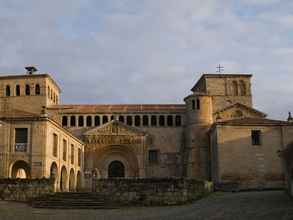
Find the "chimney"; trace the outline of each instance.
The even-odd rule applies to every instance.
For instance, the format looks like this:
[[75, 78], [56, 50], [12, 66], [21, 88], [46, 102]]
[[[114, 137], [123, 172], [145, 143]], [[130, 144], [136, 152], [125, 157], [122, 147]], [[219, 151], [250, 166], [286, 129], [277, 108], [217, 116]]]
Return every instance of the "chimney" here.
[[30, 75], [31, 75], [37, 71], [37, 68], [33, 66], [26, 66], [25, 69], [27, 70], [27, 74]]

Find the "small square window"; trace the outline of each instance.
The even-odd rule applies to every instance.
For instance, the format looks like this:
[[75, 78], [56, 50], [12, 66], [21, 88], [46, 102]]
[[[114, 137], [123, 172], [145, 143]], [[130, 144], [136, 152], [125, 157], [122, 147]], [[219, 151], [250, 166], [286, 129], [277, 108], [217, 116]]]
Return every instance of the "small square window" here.
[[251, 137], [252, 145], [261, 145], [261, 131], [259, 130], [252, 130], [251, 133]]
[[149, 162], [152, 163], [158, 163], [158, 150], [149, 150]]

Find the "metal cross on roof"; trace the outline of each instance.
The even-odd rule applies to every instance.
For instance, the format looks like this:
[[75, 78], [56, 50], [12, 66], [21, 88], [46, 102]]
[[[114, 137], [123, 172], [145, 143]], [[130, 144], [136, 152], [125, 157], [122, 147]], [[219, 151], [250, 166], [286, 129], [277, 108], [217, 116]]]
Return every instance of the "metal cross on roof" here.
[[219, 64], [217, 67], [218, 70], [217, 71], [218, 73], [222, 73], [220, 72], [224, 71], [224, 67]]

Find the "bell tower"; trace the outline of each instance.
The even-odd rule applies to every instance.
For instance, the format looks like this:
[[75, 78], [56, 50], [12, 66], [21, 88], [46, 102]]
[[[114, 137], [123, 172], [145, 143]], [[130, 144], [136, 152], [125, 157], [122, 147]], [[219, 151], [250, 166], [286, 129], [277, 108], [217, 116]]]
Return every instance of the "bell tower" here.
[[46, 107], [51, 105], [55, 105], [59, 103], [60, 99], [60, 89], [56, 82], [53, 80], [49, 74], [37, 74], [37, 68], [33, 66], [28, 66], [24, 68], [28, 71], [24, 74], [18, 75], [11, 74], [11, 75], [0, 75], [0, 111], [9, 111], [12, 109], [29, 112], [35, 114], [40, 114], [44, 106]]

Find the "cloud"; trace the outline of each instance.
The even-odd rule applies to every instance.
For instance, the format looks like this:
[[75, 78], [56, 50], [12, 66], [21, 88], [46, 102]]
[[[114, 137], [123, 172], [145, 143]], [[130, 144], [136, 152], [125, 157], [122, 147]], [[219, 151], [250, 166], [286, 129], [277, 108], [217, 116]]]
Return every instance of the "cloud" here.
[[[15, 0], [8, 1], [0, 0], [0, 49], [0, 71], [4, 73], [24, 73], [23, 67], [28, 64], [36, 64], [42, 72], [50, 72], [63, 89], [63, 102], [68, 103], [181, 103], [202, 72], [215, 72], [218, 64], [224, 65], [227, 72], [250, 72], [254, 74], [253, 90], [256, 106], [269, 113], [270, 117], [285, 118], [288, 110], [293, 109], [293, 105], [289, 100], [293, 90], [289, 82], [293, 80], [291, 60], [293, 46], [291, 25], [293, 4], [283, 0], [281, 5], [277, 0], [262, 1], [246, 0], [235, 1], [227, 0], [220, 1], [212, 0], [201, 1], [189, 0], [180, 1], [176, 0], [121, 0], [45, 1], [28, 0], [22, 3]], [[278, 106], [272, 104], [276, 98], [278, 102]]]

